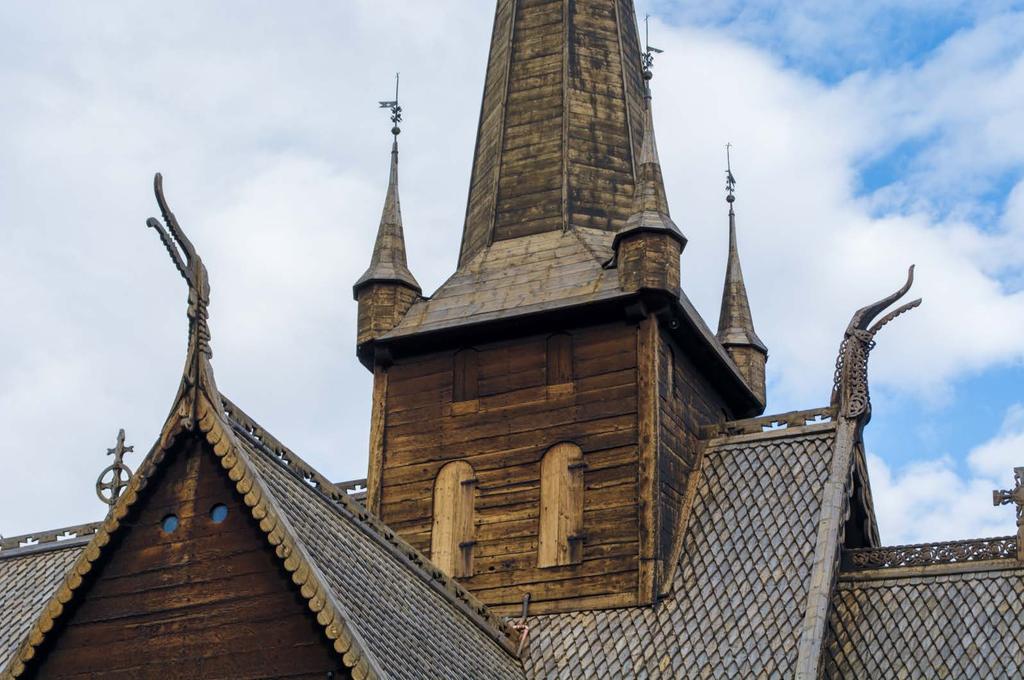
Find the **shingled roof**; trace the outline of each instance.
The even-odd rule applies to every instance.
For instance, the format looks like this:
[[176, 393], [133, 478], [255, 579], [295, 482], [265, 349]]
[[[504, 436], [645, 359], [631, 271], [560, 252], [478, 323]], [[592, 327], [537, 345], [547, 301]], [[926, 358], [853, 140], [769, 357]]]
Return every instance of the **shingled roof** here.
[[654, 607], [582, 612], [532, 618], [529, 651], [524, 661], [531, 677], [556, 678], [685, 677], [792, 677], [806, 606], [824, 488], [832, 461], [836, 431], [833, 423], [716, 439], [709, 445], [689, 527], [670, 596]]
[[0, 668], [5, 667], [44, 606], [50, 598], [84, 548], [85, 541], [74, 540], [46, 544], [30, 549], [10, 549], [0, 552]]
[[876, 572], [869, 577], [843, 577], [833, 597], [829, 640], [825, 656], [824, 678], [851, 679], [884, 677], [931, 678], [1003, 678], [1024, 677], [1024, 568], [1014, 559], [1005, 561], [955, 565], [952, 569], [926, 568], [915, 574]]

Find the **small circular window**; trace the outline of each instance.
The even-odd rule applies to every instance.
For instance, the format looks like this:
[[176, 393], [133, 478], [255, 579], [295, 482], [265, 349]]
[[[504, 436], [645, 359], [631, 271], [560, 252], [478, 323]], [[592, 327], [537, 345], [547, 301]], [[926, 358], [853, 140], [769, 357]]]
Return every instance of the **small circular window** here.
[[212, 507], [210, 511], [210, 518], [215, 523], [221, 523], [228, 517], [228, 507], [223, 504], [217, 504]]
[[166, 533], [173, 533], [178, 528], [180, 523], [177, 515], [173, 514], [169, 514], [162, 519], [161, 524], [162, 530]]

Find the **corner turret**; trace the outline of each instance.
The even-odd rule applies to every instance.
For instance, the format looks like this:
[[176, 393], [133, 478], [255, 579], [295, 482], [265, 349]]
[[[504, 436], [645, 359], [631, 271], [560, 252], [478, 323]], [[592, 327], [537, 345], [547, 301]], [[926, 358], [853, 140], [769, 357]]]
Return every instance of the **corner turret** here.
[[638, 161], [637, 182], [634, 192], [633, 212], [615, 236], [613, 243], [621, 288], [630, 292], [645, 288], [662, 289], [678, 295], [680, 288], [680, 257], [687, 240], [670, 216], [655, 138], [650, 83], [652, 76], [650, 68], [651, 54], [645, 55], [645, 67], [643, 73], [645, 93], [644, 99], [645, 121], [642, 144]]
[[398, 189], [398, 142], [400, 111], [397, 102], [384, 102], [391, 105], [395, 125], [392, 131], [395, 137], [392, 148], [390, 176], [384, 208], [374, 248], [369, 267], [353, 286], [354, 298], [358, 301], [357, 346], [362, 346], [367, 342], [393, 329], [401, 320], [412, 305], [421, 296], [421, 288], [408, 267]]
[[767, 348], [755, 332], [738, 252], [736, 221], [734, 208], [735, 198], [735, 177], [731, 174], [731, 161], [727, 173], [727, 201], [729, 205], [729, 247], [727, 265], [717, 337], [733, 360], [748, 385], [761, 400], [766, 404], [766, 365], [768, 354]]

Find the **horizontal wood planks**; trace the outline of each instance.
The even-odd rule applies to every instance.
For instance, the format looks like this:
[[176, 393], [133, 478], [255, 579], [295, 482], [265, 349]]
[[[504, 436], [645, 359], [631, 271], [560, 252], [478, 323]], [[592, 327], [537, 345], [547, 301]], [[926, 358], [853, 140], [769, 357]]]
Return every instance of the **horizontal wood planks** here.
[[[572, 608], [582, 602], [602, 602], [609, 606], [635, 603], [638, 559], [637, 478], [637, 362], [636, 327], [617, 323], [571, 330], [571, 373], [559, 363], [557, 371], [574, 376], [570, 386], [552, 390], [548, 383], [547, 334], [475, 347], [478, 360], [479, 398], [471, 402], [453, 402], [453, 351], [400, 360], [389, 368], [380, 513], [383, 520], [421, 550], [430, 553], [434, 480], [446, 462], [467, 460], [477, 480], [473, 576], [460, 580], [486, 603], [512, 611], [529, 591], [534, 612]], [[541, 505], [540, 477], [542, 456], [553, 446], [564, 441], [581, 447], [583, 458], [583, 533], [579, 564], [538, 567], [538, 541]]]
[[[324, 678], [331, 671], [339, 678], [349, 677], [294, 585], [207, 445], [185, 436], [124, 522], [68, 613], [61, 620], [31, 668], [29, 677], [157, 679], [190, 678]], [[222, 523], [213, 522], [209, 513], [214, 504], [226, 504], [229, 513]], [[161, 529], [161, 521], [169, 514], [178, 516], [179, 528], [168, 534]]]

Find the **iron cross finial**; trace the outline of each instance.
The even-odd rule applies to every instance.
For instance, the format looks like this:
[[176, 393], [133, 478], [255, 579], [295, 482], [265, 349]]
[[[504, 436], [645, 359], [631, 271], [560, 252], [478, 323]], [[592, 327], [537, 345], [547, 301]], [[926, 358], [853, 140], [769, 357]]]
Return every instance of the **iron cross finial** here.
[[1024, 526], [1024, 494], [1024, 467], [1014, 467], [1015, 488], [1011, 490], [993, 490], [993, 506], [1007, 505], [1011, 503], [1016, 504], [1016, 513], [1019, 526]]
[[727, 169], [726, 173], [727, 177], [727, 201], [732, 204], [735, 200], [734, 192], [736, 184], [736, 180], [731, 170], [731, 149], [733, 146], [731, 142], [726, 144], [727, 158]]
[[399, 95], [400, 73], [396, 73], [395, 80], [395, 99], [387, 101], [379, 101], [379, 108], [390, 109], [393, 126], [391, 133], [397, 138], [401, 131], [399, 124], [403, 121], [402, 112], [402, 108], [399, 103]]
[[663, 53], [664, 51], [658, 48], [651, 46], [649, 36], [649, 26], [650, 14], [645, 14], [645, 51], [642, 56], [643, 76], [646, 80], [650, 80], [653, 76], [652, 70], [654, 61], [654, 55]]
[[110, 506], [115, 504], [125, 488], [126, 488], [133, 472], [123, 462], [124, 454], [134, 452], [134, 446], [125, 446], [125, 432], [123, 428], [118, 433], [115, 447], [107, 449], [107, 455], [114, 455], [114, 463], [105, 468], [100, 474], [96, 483], [96, 492], [101, 501]]

